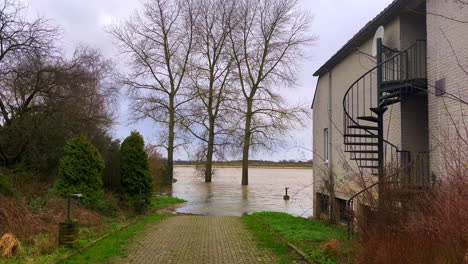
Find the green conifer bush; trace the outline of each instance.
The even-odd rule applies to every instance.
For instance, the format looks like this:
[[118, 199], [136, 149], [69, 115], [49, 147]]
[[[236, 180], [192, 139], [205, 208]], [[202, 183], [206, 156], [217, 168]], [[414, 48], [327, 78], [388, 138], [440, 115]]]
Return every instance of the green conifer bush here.
[[145, 151], [143, 138], [139, 132], [133, 131], [123, 142], [121, 146], [121, 160], [120, 162], [122, 187], [130, 201], [139, 209], [143, 205], [149, 205], [152, 193], [152, 180], [150, 175], [150, 171], [147, 152]]
[[103, 209], [103, 192], [102, 173], [105, 165], [102, 157], [98, 150], [85, 135], [79, 135], [69, 140], [64, 147], [64, 154], [60, 161], [59, 170], [59, 178], [55, 183], [55, 189], [58, 194], [65, 197], [71, 194], [77, 193], [81, 193], [83, 196], [81, 200], [84, 205], [98, 209]]

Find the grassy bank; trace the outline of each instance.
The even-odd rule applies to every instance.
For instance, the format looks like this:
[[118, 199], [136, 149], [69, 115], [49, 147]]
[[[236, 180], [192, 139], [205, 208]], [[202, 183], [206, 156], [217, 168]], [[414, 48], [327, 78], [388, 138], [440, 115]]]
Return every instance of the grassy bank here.
[[112, 258], [125, 256], [126, 254], [125, 248], [137, 234], [143, 231], [150, 225], [154, 223], [165, 219], [172, 216], [171, 214], [157, 214], [155, 215], [150, 215], [143, 218], [136, 223], [124, 229], [114, 233], [99, 241], [95, 244], [81, 252], [58, 263], [61, 264], [69, 264], [92, 263], [104, 263]]
[[174, 197], [169, 197], [161, 196], [152, 198], [150, 207], [146, 215], [135, 217], [108, 218], [106, 223], [95, 226], [87, 227], [81, 227], [79, 231], [78, 245], [75, 249], [70, 249], [63, 247], [57, 247], [57, 238], [55, 233], [43, 233], [28, 241], [22, 241], [22, 250], [20, 254], [15, 257], [10, 259], [0, 258], [0, 263], [9, 264], [29, 263], [34, 264], [40, 264], [55, 263], [60, 260], [95, 241], [100, 238], [106, 237], [79, 253], [59, 263], [102, 263], [112, 258], [125, 255], [125, 247], [135, 235], [144, 230], [151, 224], [171, 216], [171, 214], [154, 214], [155, 211], [172, 207], [178, 203], [184, 202], [184, 200]]
[[[9, 264], [29, 263], [34, 264], [41, 264], [52, 263], [72, 253], [75, 249], [70, 249], [63, 247], [57, 248], [57, 241], [54, 233], [44, 233], [34, 238], [33, 242], [27, 241], [22, 241], [22, 250], [20, 254], [15, 257], [10, 259], [0, 258], [0, 263]], [[93, 227], [83, 227], [79, 229], [78, 249], [105, 235], [117, 231], [129, 222], [122, 221], [117, 223], [108, 223]]]
[[[351, 246], [346, 243], [346, 233], [345, 229], [339, 226], [333, 226], [318, 220], [313, 220], [289, 215], [284, 213], [268, 212], [262, 212], [245, 216], [242, 218], [248, 229], [254, 233], [259, 242], [259, 246], [269, 248], [282, 258], [282, 263], [291, 263], [298, 258], [298, 254], [287, 245], [289, 243], [295, 246], [306, 255], [306, 258], [313, 263], [330, 264], [346, 263]], [[335, 238], [337, 242], [326, 243]], [[335, 244], [330, 247], [324, 244]]]

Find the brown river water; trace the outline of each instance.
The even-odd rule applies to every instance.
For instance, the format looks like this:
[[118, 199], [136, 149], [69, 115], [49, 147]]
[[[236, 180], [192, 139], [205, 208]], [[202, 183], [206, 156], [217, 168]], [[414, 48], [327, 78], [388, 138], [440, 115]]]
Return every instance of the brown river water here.
[[[214, 215], [238, 216], [263, 211], [272, 211], [283, 212], [304, 217], [312, 217], [312, 169], [285, 169], [253, 168], [249, 169], [249, 186], [241, 186], [241, 168], [216, 168], [212, 183], [205, 183], [194, 167], [175, 167], [175, 177], [178, 181], [173, 184], [172, 195], [189, 201], [178, 208], [176, 212], [193, 214]], [[289, 187], [288, 193], [290, 197], [289, 201], [282, 200], [285, 193], [285, 187]]]

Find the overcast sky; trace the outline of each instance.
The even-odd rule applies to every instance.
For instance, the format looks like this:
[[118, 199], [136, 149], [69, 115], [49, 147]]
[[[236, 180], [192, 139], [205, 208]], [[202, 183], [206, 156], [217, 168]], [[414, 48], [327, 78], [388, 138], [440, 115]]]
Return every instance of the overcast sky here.
[[[319, 39], [316, 44], [308, 49], [307, 53], [312, 60], [302, 62], [302, 69], [299, 75], [300, 85], [293, 89], [285, 89], [284, 94], [290, 101], [311, 104], [315, 88], [316, 80], [311, 74], [327, 60], [363, 26], [393, 1], [389, 0], [302, 0], [301, 5], [304, 9], [309, 11], [314, 17], [311, 33], [317, 35]], [[71, 52], [78, 44], [85, 44], [102, 50], [103, 54], [110, 58], [115, 58], [117, 54], [112, 37], [104, 31], [104, 27], [108, 24], [128, 18], [135, 10], [140, 8], [141, 0], [24, 0], [29, 7], [28, 11], [30, 16], [42, 16], [48, 18], [61, 27], [63, 31], [62, 43], [66, 51]], [[273, 153], [259, 153], [252, 158], [273, 160], [286, 159], [310, 159], [313, 154], [292, 147], [299, 144], [310, 149], [312, 145], [312, 121], [306, 129], [290, 132], [290, 147], [279, 149]], [[122, 140], [132, 130], [137, 129], [143, 134], [147, 142], [154, 142], [157, 128], [149, 121], [128, 125], [125, 98], [119, 106], [119, 123], [114, 129], [114, 135]], [[176, 152], [176, 158], [186, 159], [187, 155], [183, 150]], [[125, 64], [121, 63], [119, 67], [124, 68]]]

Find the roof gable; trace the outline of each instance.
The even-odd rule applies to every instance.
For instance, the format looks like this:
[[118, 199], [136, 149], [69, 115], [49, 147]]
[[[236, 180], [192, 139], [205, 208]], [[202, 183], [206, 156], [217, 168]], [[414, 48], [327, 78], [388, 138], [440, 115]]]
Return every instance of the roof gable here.
[[340, 49], [323, 65], [312, 75], [315, 76], [319, 76], [327, 72], [327, 71], [335, 66], [342, 60], [359, 46], [373, 35], [378, 27], [389, 22], [397, 16], [401, 11], [407, 5], [410, 0], [394, 0], [391, 4], [380, 13], [372, 20], [369, 22], [357, 33]]

